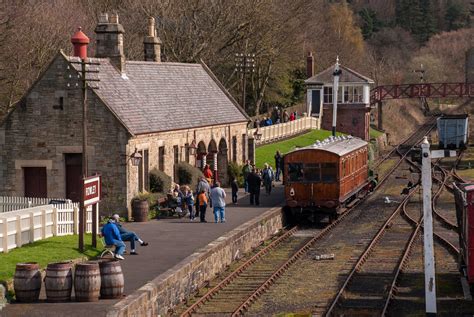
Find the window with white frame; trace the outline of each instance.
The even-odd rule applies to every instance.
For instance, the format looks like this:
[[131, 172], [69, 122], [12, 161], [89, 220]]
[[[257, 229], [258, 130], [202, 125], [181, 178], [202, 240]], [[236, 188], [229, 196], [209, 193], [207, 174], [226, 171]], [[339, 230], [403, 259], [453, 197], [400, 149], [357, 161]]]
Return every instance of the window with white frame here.
[[344, 95], [343, 93], [344, 100], [340, 102], [349, 103], [359, 103], [363, 102], [363, 87], [361, 86], [345, 86], [343, 87]]
[[333, 91], [332, 87], [324, 87], [323, 92], [323, 102], [326, 103], [332, 103], [333, 101]]

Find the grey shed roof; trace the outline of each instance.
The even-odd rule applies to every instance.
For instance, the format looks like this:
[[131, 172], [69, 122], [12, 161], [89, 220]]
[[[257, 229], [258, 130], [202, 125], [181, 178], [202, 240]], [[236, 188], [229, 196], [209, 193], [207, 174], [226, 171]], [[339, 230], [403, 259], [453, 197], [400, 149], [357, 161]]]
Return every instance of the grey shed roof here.
[[321, 142], [313, 144], [309, 146], [303, 147], [295, 150], [291, 152], [302, 150], [313, 150], [311, 149], [321, 150], [333, 153], [339, 156], [345, 155], [353, 151], [366, 146], [368, 143], [361, 139], [355, 137], [349, 136], [345, 136], [343, 137], [336, 137], [334, 140], [332, 137], [328, 138]]
[[[362, 75], [355, 71], [347, 67], [340, 65], [340, 69], [342, 70], [342, 74], [340, 75], [339, 82], [342, 83], [356, 83], [369, 84], [373, 84], [374, 82], [373, 80], [367, 77]], [[310, 78], [305, 81], [306, 84], [324, 84], [333, 83], [333, 79], [334, 65], [331, 65], [330, 67]]]
[[[91, 86], [98, 86], [95, 92], [132, 134], [139, 134], [199, 127], [240, 122], [245, 122], [249, 119], [246, 114], [218, 82], [205, 65], [182, 63], [163, 63], [139, 61], [127, 61], [124, 76], [107, 59], [90, 58], [90, 62], [99, 62], [99, 74], [88, 74], [88, 78], [98, 77], [100, 82], [91, 82]], [[70, 61], [78, 61], [78, 58], [65, 56]], [[72, 64], [76, 69], [80, 70], [80, 64]]]

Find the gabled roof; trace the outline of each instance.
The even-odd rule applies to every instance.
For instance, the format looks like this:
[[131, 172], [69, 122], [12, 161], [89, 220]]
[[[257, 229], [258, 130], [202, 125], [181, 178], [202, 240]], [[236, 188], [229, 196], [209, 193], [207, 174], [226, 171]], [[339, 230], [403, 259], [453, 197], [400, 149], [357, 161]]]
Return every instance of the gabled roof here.
[[[199, 127], [248, 121], [248, 117], [242, 109], [213, 75], [205, 65], [182, 63], [163, 63], [139, 61], [127, 61], [124, 76], [105, 58], [89, 58], [90, 62], [100, 62], [99, 66], [92, 66], [92, 69], [98, 67], [99, 73], [89, 73], [87, 78], [99, 78], [100, 82], [91, 82], [91, 86], [98, 86], [94, 91], [98, 96], [110, 109], [133, 135], [140, 134]], [[69, 61], [80, 61], [77, 57], [64, 56]], [[72, 64], [76, 70], [80, 70], [80, 64]]]
[[[355, 71], [347, 67], [340, 65], [342, 72], [339, 78], [339, 83], [356, 83], [369, 84], [373, 84], [374, 82], [373, 80], [367, 77], [362, 75]], [[333, 79], [334, 65], [331, 65], [330, 67], [310, 78], [305, 81], [306, 84], [326, 84], [333, 83], [334, 77]]]
[[321, 142], [317, 142], [311, 145], [304, 147], [296, 149], [294, 151], [288, 152], [290, 153], [302, 150], [320, 150], [330, 152], [335, 154], [339, 156], [342, 156], [360, 148], [367, 146], [368, 143], [362, 139], [350, 136], [346, 136], [342, 137], [338, 137], [334, 138], [330, 137], [326, 139]]

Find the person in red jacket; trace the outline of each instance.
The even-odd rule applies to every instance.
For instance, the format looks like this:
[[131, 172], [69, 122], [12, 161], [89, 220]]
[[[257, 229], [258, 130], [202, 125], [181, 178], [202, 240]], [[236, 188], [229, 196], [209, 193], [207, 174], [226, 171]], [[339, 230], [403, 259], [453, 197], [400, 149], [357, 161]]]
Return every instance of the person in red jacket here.
[[204, 169], [203, 172], [204, 177], [206, 178], [209, 184], [211, 184], [213, 175], [213, 173], [210, 168], [208, 164], [206, 164]]

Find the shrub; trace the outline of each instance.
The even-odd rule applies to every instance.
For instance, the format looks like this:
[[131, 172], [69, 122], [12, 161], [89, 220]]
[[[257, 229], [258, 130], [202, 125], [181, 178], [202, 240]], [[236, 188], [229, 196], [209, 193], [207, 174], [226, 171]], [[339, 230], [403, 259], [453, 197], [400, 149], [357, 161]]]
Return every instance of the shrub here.
[[199, 177], [203, 175], [201, 170], [200, 169], [193, 166], [186, 162], [180, 162], [177, 166], [177, 180], [180, 185], [187, 185], [191, 187], [191, 189], [192, 189], [196, 188], [198, 181]]
[[168, 192], [171, 188], [171, 177], [169, 176], [165, 173], [155, 168], [155, 169], [151, 170], [149, 175], [150, 187], [150, 192], [153, 193], [160, 193], [158, 192], [164, 193]]
[[228, 168], [227, 170], [229, 178], [229, 184], [234, 178], [238, 180], [237, 181], [240, 188], [244, 187], [243, 186], [243, 181], [244, 183], [242, 172], [241, 174], [242, 168], [243, 166], [238, 165], [236, 162], [231, 162], [228, 164]]

